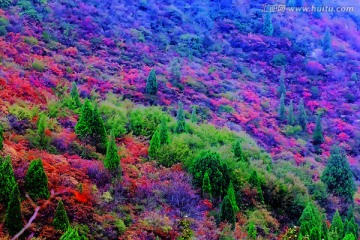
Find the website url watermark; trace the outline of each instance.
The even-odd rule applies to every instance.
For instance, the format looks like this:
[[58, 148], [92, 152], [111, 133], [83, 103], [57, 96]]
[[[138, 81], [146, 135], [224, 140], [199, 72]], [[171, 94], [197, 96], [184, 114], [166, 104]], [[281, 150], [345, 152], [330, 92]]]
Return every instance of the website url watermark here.
[[315, 5], [303, 7], [292, 7], [284, 5], [274, 5], [264, 4], [262, 8], [263, 13], [264, 12], [287, 12], [285, 11], [294, 12], [331, 12], [329, 13], [336, 12], [354, 12], [354, 7], [349, 6], [341, 7], [321, 6], [315, 6]]

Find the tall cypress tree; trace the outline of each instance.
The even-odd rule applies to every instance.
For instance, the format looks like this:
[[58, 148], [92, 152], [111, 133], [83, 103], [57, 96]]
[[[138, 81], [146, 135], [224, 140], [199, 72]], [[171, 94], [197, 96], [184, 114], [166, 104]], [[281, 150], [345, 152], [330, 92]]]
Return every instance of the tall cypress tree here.
[[278, 113], [279, 120], [281, 121], [285, 121], [286, 119], [285, 101], [285, 96], [286, 95], [282, 94], [280, 100], [280, 105]]
[[267, 12], [265, 16], [263, 30], [264, 35], [268, 36], [272, 36], [273, 35], [273, 31], [274, 31], [271, 17], [271, 13], [269, 12]]
[[294, 108], [293, 104], [293, 100], [290, 100], [290, 105], [289, 103], [288, 111], [287, 120], [289, 125], [294, 126], [295, 124]]
[[113, 176], [117, 176], [121, 173], [120, 158], [118, 154], [118, 148], [116, 144], [116, 141], [113, 133], [111, 133], [109, 141], [107, 147], [106, 156], [104, 162], [104, 164], [105, 168], [109, 170], [113, 175]]
[[198, 119], [196, 113], [196, 107], [192, 107], [192, 111], [190, 121], [191, 119], [191, 122], [196, 124], [197, 122], [198, 124]]
[[235, 217], [235, 212], [232, 205], [230, 200], [228, 196], [225, 196], [221, 204], [220, 211], [220, 221], [222, 222], [226, 221], [232, 225], [232, 229], [234, 229], [235, 225], [236, 218]]
[[105, 153], [106, 150], [107, 136], [103, 119], [100, 115], [97, 104], [96, 104], [93, 111], [92, 116], [91, 130], [92, 136], [91, 140], [92, 142], [95, 146], [97, 151], [103, 153]]
[[311, 228], [310, 235], [309, 239], [314, 240], [322, 240], [321, 238], [320, 231], [318, 227], [315, 226]]
[[15, 179], [12, 165], [10, 157], [9, 156], [4, 159], [5, 160], [0, 159], [0, 202], [5, 205], [7, 205], [13, 189], [13, 187], [16, 183]]
[[298, 122], [301, 127], [303, 131], [306, 131], [307, 123], [307, 117], [303, 98], [301, 98], [299, 102], [298, 109]]
[[71, 102], [72, 100], [71, 104], [71, 108], [75, 109], [80, 107], [81, 105], [79, 94], [77, 86], [75, 82], [73, 82], [72, 85], [72, 87], [70, 92]]
[[81, 114], [79, 119], [75, 127], [75, 132], [79, 137], [81, 139], [87, 142], [89, 142], [92, 136], [92, 126], [93, 112], [90, 101], [87, 99], [86, 99], [83, 105], [81, 110]]
[[323, 37], [322, 43], [323, 47], [323, 50], [326, 55], [329, 55], [330, 54], [332, 49], [331, 42], [331, 36], [330, 29], [327, 27]]
[[76, 229], [69, 227], [65, 233], [60, 237], [60, 240], [82, 240], [82, 239], [79, 234], [77, 229]]
[[349, 202], [353, 201], [353, 196], [356, 190], [354, 179], [347, 159], [344, 153], [341, 153], [339, 147], [334, 147], [331, 152], [331, 154], [327, 164], [322, 174], [321, 179], [327, 186], [328, 191], [333, 194], [342, 197]]
[[313, 144], [316, 145], [321, 145], [324, 141], [324, 137], [322, 131], [321, 118], [322, 117], [318, 116], [316, 121], [316, 125], [313, 136]]
[[285, 73], [283, 69], [280, 76], [279, 86], [277, 90], [278, 96], [281, 97], [282, 95], [286, 96], [286, 92], [285, 79]]
[[184, 112], [183, 105], [180, 101], [178, 104], [177, 119], [177, 123], [175, 128], [175, 132], [177, 133], [181, 133], [186, 132], [186, 127], [185, 116]]
[[255, 222], [251, 222], [248, 224], [247, 237], [250, 240], [256, 240], [257, 238], [257, 232], [256, 227], [254, 223]]
[[62, 200], [59, 200], [58, 204], [56, 209], [54, 218], [53, 223], [55, 229], [65, 232], [70, 226], [69, 220], [65, 209]]
[[27, 172], [25, 178], [25, 187], [26, 191], [33, 200], [44, 199], [48, 199], [50, 195], [50, 193], [48, 187], [48, 179], [44, 171], [43, 165], [42, 161], [39, 159], [37, 160], [33, 160], [30, 164]]
[[356, 224], [354, 216], [350, 217], [352, 218], [346, 220], [344, 231], [345, 235], [352, 234], [357, 240], [358, 236], [358, 225]]
[[156, 74], [154, 69], [152, 69], [147, 79], [146, 86], [146, 93], [152, 95], [156, 95], [158, 90], [158, 85], [156, 77]]
[[212, 198], [212, 189], [208, 171], [206, 171], [203, 178], [202, 189], [203, 194], [203, 198], [211, 200]]
[[329, 232], [330, 232], [330, 239], [342, 239], [344, 235], [344, 225], [340, 215], [338, 211], [337, 210], [333, 217]]
[[237, 204], [236, 199], [234, 188], [232, 183], [230, 180], [229, 186], [227, 192], [227, 196], [228, 196], [231, 203], [236, 214], [240, 210]]
[[22, 220], [20, 200], [20, 195], [19, 190], [17, 184], [14, 184], [10, 195], [10, 200], [7, 207], [5, 219], [5, 225], [8, 230], [9, 234], [12, 236], [18, 233], [23, 227], [24, 226]]
[[169, 132], [167, 126], [166, 120], [165, 117], [163, 117], [160, 124], [159, 129], [159, 133], [160, 143], [161, 145], [168, 144], [169, 144], [170, 140], [169, 139]]
[[49, 141], [45, 133], [46, 125], [46, 116], [43, 114], [41, 114], [38, 120], [37, 127], [37, 134], [39, 145], [42, 149], [46, 148], [49, 142]]
[[246, 158], [244, 156], [241, 145], [240, 140], [236, 140], [238, 141], [235, 141], [235, 143], [233, 147], [233, 152], [236, 160], [239, 161], [246, 161]]
[[310, 236], [313, 229], [314, 228], [315, 228], [319, 231], [319, 235], [322, 236], [323, 235], [322, 226], [324, 221], [323, 216], [320, 212], [318, 208], [311, 202], [310, 201], [303, 211], [301, 216], [299, 220], [300, 226], [300, 232], [302, 236]]
[[157, 154], [158, 151], [161, 146], [160, 139], [160, 135], [159, 131], [155, 131], [150, 141], [150, 145], [148, 150], [148, 154], [151, 159], [152, 159], [156, 158]]
[[4, 138], [3, 133], [4, 133], [2, 125], [0, 125], [0, 151], [2, 151], [4, 146], [3, 147]]

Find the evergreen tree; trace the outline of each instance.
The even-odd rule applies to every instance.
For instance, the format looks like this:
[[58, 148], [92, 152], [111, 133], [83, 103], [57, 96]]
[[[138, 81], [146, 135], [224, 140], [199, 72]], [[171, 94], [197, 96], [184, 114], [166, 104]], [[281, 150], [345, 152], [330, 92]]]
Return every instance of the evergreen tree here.
[[20, 200], [20, 195], [19, 190], [17, 184], [14, 184], [10, 195], [10, 199], [6, 210], [5, 221], [5, 225], [10, 235], [13, 236], [19, 232], [23, 227], [24, 226], [22, 220]]
[[317, 227], [313, 227], [310, 232], [310, 238], [308, 239], [313, 240], [322, 240], [320, 235], [320, 231]]
[[317, 207], [311, 202], [305, 207], [303, 211], [301, 216], [299, 220], [300, 226], [300, 232], [304, 237], [306, 236], [310, 236], [311, 232], [314, 227], [319, 231], [319, 236], [323, 235], [322, 226], [322, 225], [325, 220]]
[[191, 122], [196, 124], [197, 122], [198, 124], [198, 119], [196, 113], [196, 108], [194, 107], [192, 108], [191, 119], [190, 118]]
[[264, 35], [268, 36], [272, 36], [274, 31], [271, 17], [271, 13], [269, 12], [267, 12], [265, 16], [264, 23], [263, 31]]
[[256, 240], [257, 238], [257, 232], [255, 224], [252, 222], [250, 222], [248, 226], [247, 235], [247, 239], [252, 240]]
[[14, 175], [13, 169], [10, 157], [9, 156], [5, 158], [5, 160], [0, 159], [0, 203], [4, 204], [6, 206], [8, 203], [10, 195], [16, 182]]
[[45, 133], [46, 125], [46, 116], [42, 114], [41, 114], [38, 120], [37, 127], [37, 134], [39, 146], [44, 149], [45, 148], [46, 148], [49, 143], [49, 141]]
[[101, 116], [100, 115], [97, 104], [95, 106], [92, 115], [92, 122], [90, 126], [92, 135], [91, 139], [92, 143], [95, 145], [97, 151], [103, 153], [105, 153], [106, 149], [107, 139], [107, 134], [105, 128], [104, 122]]
[[346, 234], [346, 236], [341, 240], [356, 240], [355, 236], [352, 234]]
[[307, 126], [307, 117], [305, 108], [303, 98], [301, 98], [299, 102], [298, 109], [298, 122], [301, 127], [303, 131], [305, 131]]
[[0, 125], [0, 151], [2, 151], [4, 146], [3, 147], [4, 138], [3, 133], [4, 133], [2, 125]]
[[332, 49], [331, 42], [331, 35], [329, 27], [328, 29], [327, 27], [323, 37], [322, 43], [323, 47], [323, 52], [326, 54], [324, 55], [328, 55], [330, 54]]
[[73, 82], [72, 85], [71, 92], [70, 90], [71, 104], [71, 108], [76, 109], [80, 107], [81, 105], [79, 94], [77, 86], [75, 82]]
[[225, 196], [221, 204], [220, 211], [220, 221], [222, 222], [226, 221], [232, 225], [232, 229], [234, 229], [235, 225], [236, 218], [235, 217], [235, 213], [232, 205], [228, 196]]
[[252, 187], [257, 189], [258, 195], [258, 200], [262, 203], [264, 203], [264, 199], [262, 190], [261, 185], [260, 179], [258, 177], [257, 171], [255, 170], [254, 169], [251, 173], [251, 174], [248, 181], [249, 183]]
[[107, 147], [106, 156], [104, 162], [104, 167], [110, 171], [114, 176], [118, 176], [121, 173], [120, 158], [118, 154], [118, 147], [117, 147], [115, 138], [113, 132], [112, 134], [111, 132], [110, 137]]
[[286, 92], [285, 79], [285, 73], [283, 69], [280, 76], [279, 86], [277, 90], [278, 96], [281, 97], [282, 95], [286, 96]]
[[285, 98], [284, 94], [282, 94], [280, 100], [280, 105], [278, 115], [280, 121], [285, 121], [286, 119], [285, 103]]
[[351, 234], [355, 236], [356, 239], [358, 239], [358, 226], [355, 221], [355, 218], [353, 217], [349, 218], [351, 219], [347, 219], [344, 230], [345, 235]]
[[228, 196], [231, 203], [236, 214], [240, 210], [237, 204], [236, 199], [234, 188], [232, 183], [230, 180], [229, 186], [227, 192], [227, 196]]
[[347, 159], [344, 153], [340, 153], [340, 148], [336, 147], [332, 149], [330, 157], [328, 162], [321, 177], [322, 180], [327, 186], [328, 191], [333, 194], [344, 198], [349, 202], [353, 201], [353, 196], [356, 190], [355, 182]]
[[167, 126], [167, 125], [165, 117], [163, 117], [160, 124], [159, 131], [160, 145], [162, 145], [169, 144], [170, 140], [169, 139], [169, 132]]
[[150, 146], [148, 152], [149, 157], [152, 159], [156, 158], [157, 153], [161, 146], [160, 140], [160, 136], [159, 131], [155, 131], [150, 141]]
[[30, 164], [27, 172], [25, 178], [25, 187], [26, 191], [33, 200], [44, 199], [48, 199], [50, 195], [50, 193], [48, 189], [48, 180], [46, 174], [45, 174], [42, 161], [39, 159], [37, 160], [33, 160]]
[[58, 204], [56, 209], [54, 218], [53, 223], [55, 229], [65, 232], [70, 226], [69, 220], [65, 209], [62, 200], [59, 200]]
[[287, 120], [289, 125], [294, 126], [295, 124], [294, 108], [293, 104], [293, 100], [290, 100], [290, 103], [288, 109], [288, 113]]
[[344, 227], [343, 222], [340, 215], [338, 211], [334, 214], [330, 228], [330, 239], [342, 239], [344, 235]]
[[212, 191], [211, 184], [208, 171], [206, 171], [203, 178], [202, 189], [203, 194], [203, 198], [211, 200], [212, 198]]
[[79, 235], [78, 230], [73, 228], [69, 227], [65, 233], [61, 236], [60, 240], [82, 240], [82, 239]]
[[233, 148], [233, 152], [236, 160], [239, 161], [246, 161], [246, 158], [244, 156], [241, 145], [240, 140], [237, 140], [234, 145]]
[[156, 77], [156, 74], [154, 69], [152, 69], [147, 79], [146, 86], [146, 93], [152, 95], [156, 95], [158, 90], [158, 85]]
[[175, 132], [177, 133], [181, 133], [186, 132], [186, 127], [185, 116], [184, 112], [183, 105], [180, 101], [178, 104], [177, 119], [177, 123], [175, 128]]
[[81, 114], [79, 119], [75, 127], [75, 132], [79, 137], [81, 139], [87, 142], [91, 139], [92, 135], [92, 126], [93, 120], [92, 122], [93, 117], [93, 113], [90, 101], [87, 99], [86, 99], [83, 105], [81, 110]]
[[321, 117], [319, 116], [318, 116], [316, 121], [316, 125], [313, 136], [313, 144], [316, 145], [321, 145], [324, 141], [324, 137], [322, 131], [321, 121]]

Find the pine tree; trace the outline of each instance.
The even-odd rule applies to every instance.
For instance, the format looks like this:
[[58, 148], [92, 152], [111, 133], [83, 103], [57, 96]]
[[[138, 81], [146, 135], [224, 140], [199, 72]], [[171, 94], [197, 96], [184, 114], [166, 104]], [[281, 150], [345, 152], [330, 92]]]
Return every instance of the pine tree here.
[[196, 107], [194, 107], [192, 108], [191, 119], [190, 117], [191, 122], [196, 124], [197, 122], [198, 124], [198, 119], [196, 113]]
[[271, 13], [269, 12], [267, 12], [265, 16], [264, 23], [263, 31], [264, 35], [268, 36], [272, 36], [273, 35], [273, 31], [274, 31], [271, 17]]
[[247, 234], [247, 238], [250, 240], [256, 240], [257, 238], [257, 232], [255, 224], [252, 222], [250, 222], [248, 226]]
[[323, 52], [327, 55], [329, 55], [330, 54], [332, 49], [331, 44], [331, 36], [330, 29], [328, 28], [326, 28], [326, 30], [324, 34], [322, 42], [323, 48]]
[[220, 221], [222, 222], [226, 221], [232, 225], [232, 229], [234, 229], [235, 225], [236, 218], [235, 217], [235, 213], [232, 205], [228, 196], [225, 196], [221, 204], [220, 211]]
[[178, 104], [177, 118], [176, 116], [177, 120], [177, 121], [175, 129], [176, 134], [177, 133], [181, 133], [186, 132], [186, 127], [185, 116], [184, 112], [183, 105], [180, 101]]
[[278, 96], [282, 97], [281, 96], [283, 95], [286, 96], [286, 92], [285, 79], [285, 73], [283, 69], [280, 76], [279, 86], [277, 90]]
[[159, 150], [161, 146], [160, 139], [160, 135], [159, 131], [155, 131], [150, 141], [150, 146], [148, 152], [149, 157], [152, 159], [156, 158], [158, 150]]
[[254, 169], [251, 173], [251, 174], [248, 181], [250, 185], [254, 188], [257, 188], [259, 185], [259, 181], [257, 173], [256, 169], [255, 171]]
[[233, 148], [233, 152], [236, 160], [239, 161], [246, 161], [246, 157], [245, 159], [242, 149], [240, 140], [237, 140], [234, 145]]
[[293, 100], [290, 100], [290, 103], [288, 109], [288, 113], [287, 120], [289, 125], [294, 126], [295, 124], [294, 108], [293, 104]]
[[92, 135], [91, 139], [92, 143], [96, 146], [96, 149], [98, 152], [105, 153], [106, 149], [107, 139], [107, 134], [105, 128], [104, 122], [99, 112], [98, 107], [99, 106], [95, 105], [92, 115], [92, 122], [90, 126]]
[[81, 105], [79, 94], [77, 86], [75, 82], [73, 82], [72, 85], [72, 87], [70, 92], [71, 102], [72, 100], [71, 104], [71, 108], [76, 109], [80, 107]]
[[301, 216], [299, 220], [300, 226], [300, 232], [304, 237], [306, 236], [310, 236], [311, 232], [314, 227], [319, 231], [319, 236], [323, 235], [322, 227], [323, 223], [325, 220], [317, 207], [311, 202], [310, 201], [303, 211]]
[[10, 200], [7, 207], [5, 219], [5, 225], [8, 230], [9, 234], [12, 236], [18, 233], [23, 227], [24, 226], [22, 221], [20, 197], [19, 189], [17, 184], [14, 184], [10, 196]]
[[356, 239], [358, 239], [358, 225], [356, 224], [354, 216], [353, 216], [349, 219], [347, 219], [344, 230], [345, 235], [351, 234], [355, 236]]
[[330, 228], [330, 239], [342, 239], [344, 235], [344, 225], [340, 215], [338, 211], [337, 210], [335, 214], [334, 214]]
[[39, 159], [37, 160], [33, 160], [30, 164], [27, 172], [25, 178], [25, 187], [26, 191], [33, 200], [44, 199], [48, 199], [50, 195], [50, 193], [48, 187], [48, 180], [46, 174], [45, 174], [42, 161]]
[[227, 196], [228, 196], [231, 203], [236, 214], [240, 210], [237, 204], [236, 199], [234, 188], [232, 183], [230, 180], [229, 186], [227, 192]]
[[4, 133], [2, 125], [0, 125], [0, 151], [2, 151], [4, 146], [3, 147], [4, 138], [3, 133]]
[[319, 116], [318, 116], [316, 121], [316, 125], [313, 136], [313, 144], [316, 145], [321, 145], [324, 141], [324, 137], [322, 131], [321, 121], [321, 117]]
[[82, 239], [79, 235], [78, 230], [73, 228], [69, 227], [65, 233], [61, 236], [60, 240], [82, 240]]
[[208, 171], [206, 171], [203, 178], [202, 189], [203, 194], [203, 198], [211, 200], [212, 198], [212, 191], [211, 184]]
[[75, 131], [79, 138], [87, 142], [89, 142], [92, 136], [92, 126], [93, 120], [92, 122], [93, 117], [93, 113], [90, 101], [87, 99], [86, 99], [83, 105], [81, 110], [81, 114], [79, 119], [75, 127]]
[[353, 196], [356, 190], [354, 179], [347, 159], [344, 153], [340, 153], [340, 148], [336, 147], [332, 149], [330, 157], [327, 164], [321, 177], [322, 180], [327, 186], [328, 191], [333, 194], [342, 197], [349, 202], [353, 201]]
[[278, 115], [280, 121], [285, 121], [286, 119], [285, 103], [285, 98], [284, 94], [282, 94], [280, 100], [280, 105]]
[[301, 98], [299, 102], [298, 109], [298, 122], [301, 127], [303, 131], [305, 131], [307, 126], [307, 117], [303, 98]]
[[49, 143], [49, 141], [45, 133], [46, 125], [46, 116], [42, 114], [41, 114], [38, 120], [37, 127], [37, 134], [39, 145], [42, 149], [45, 149]]
[[169, 132], [167, 126], [167, 125], [165, 117], [163, 117], [160, 124], [159, 131], [160, 145], [162, 145], [169, 144], [170, 140], [169, 139]]
[[156, 74], [154, 69], [152, 69], [147, 79], [146, 86], [146, 93], [152, 95], [156, 95], [158, 90], [158, 85], [156, 77]]
[[55, 229], [65, 232], [70, 226], [69, 220], [65, 209], [62, 200], [59, 200], [58, 204], [56, 209], [54, 218], [53, 223]]
[[6, 206], [8, 203], [10, 195], [16, 182], [11, 161], [10, 157], [9, 156], [4, 159], [5, 160], [0, 159], [0, 203], [4, 204]]
[[321, 238], [320, 231], [317, 227], [313, 227], [310, 232], [310, 235], [309, 239], [312, 240], [322, 240]]
[[118, 147], [117, 147], [115, 138], [113, 133], [111, 133], [109, 141], [107, 147], [106, 156], [104, 162], [104, 164], [105, 168], [109, 170], [113, 175], [113, 176], [117, 176], [121, 173], [120, 158], [118, 154]]

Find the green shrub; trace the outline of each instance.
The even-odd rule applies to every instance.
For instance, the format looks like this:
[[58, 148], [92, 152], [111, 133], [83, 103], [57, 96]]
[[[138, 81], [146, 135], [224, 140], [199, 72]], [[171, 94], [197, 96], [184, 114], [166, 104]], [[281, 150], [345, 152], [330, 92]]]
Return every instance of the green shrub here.
[[34, 37], [30, 36], [31, 37], [24, 37], [24, 42], [30, 45], [36, 45], [38, 44], [38, 40]]
[[219, 112], [222, 113], [231, 113], [235, 111], [234, 108], [228, 105], [221, 105], [219, 108]]
[[190, 149], [187, 142], [186, 141], [182, 135], [177, 135], [172, 138], [170, 143], [166, 145], [161, 146], [158, 152], [157, 153], [157, 158], [159, 163], [164, 166], [169, 167], [176, 163], [181, 162], [187, 162], [191, 153]]
[[17, 103], [10, 106], [9, 109], [9, 113], [15, 116], [20, 120], [26, 120], [24, 119], [30, 120], [36, 116], [39, 112], [39, 108], [36, 106], [30, 108], [25, 104], [27, 103], [20, 102], [22, 103]]
[[121, 219], [116, 219], [115, 221], [115, 225], [120, 235], [123, 235], [124, 234], [126, 230], [126, 226], [123, 220]]
[[5, 36], [7, 33], [7, 31], [5, 27], [4, 26], [0, 26], [0, 36]]
[[283, 54], [276, 54], [271, 61], [272, 64], [276, 66], [282, 66], [286, 65], [287, 61], [286, 56]]
[[136, 135], [151, 136], [154, 132], [159, 124], [160, 124], [162, 116], [166, 115], [163, 113], [159, 107], [139, 107], [131, 111], [130, 116], [130, 130]]
[[301, 126], [297, 125], [296, 126], [286, 125], [282, 131], [286, 136], [294, 136], [300, 133], [302, 130]]
[[42, 61], [38, 60], [35, 59], [32, 64], [31, 66], [32, 68], [33, 69], [37, 71], [41, 72], [45, 70], [46, 66]]

